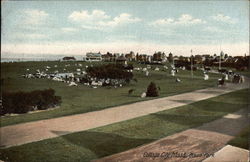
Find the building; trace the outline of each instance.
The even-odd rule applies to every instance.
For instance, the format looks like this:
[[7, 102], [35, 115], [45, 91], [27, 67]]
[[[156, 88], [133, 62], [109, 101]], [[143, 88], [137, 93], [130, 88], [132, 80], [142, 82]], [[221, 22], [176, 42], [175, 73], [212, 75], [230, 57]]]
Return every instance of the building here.
[[195, 54], [194, 59], [197, 63], [198, 64], [202, 64], [203, 62], [204, 61], [205, 61], [204, 57], [201, 56], [203, 55], [196, 55]]
[[115, 59], [113, 55], [112, 54], [112, 53], [107, 52], [107, 54], [103, 54], [102, 56], [102, 60], [105, 61], [114, 61]]
[[87, 55], [86, 56], [85, 61], [102, 61], [102, 56], [100, 52], [99, 53], [95, 53], [89, 52], [85, 54]]
[[136, 61], [143, 62], [147, 62], [147, 55], [145, 54], [142, 54], [138, 55], [138, 60]]
[[155, 52], [153, 55], [153, 62], [166, 62], [167, 60], [167, 58], [164, 52]]
[[75, 61], [76, 60], [75, 57], [65, 57], [64, 56], [63, 61]]
[[126, 57], [128, 61], [135, 61], [136, 59], [136, 57], [133, 51], [129, 52], [131, 53], [125, 55], [125, 57]]
[[122, 55], [119, 53], [114, 53], [114, 55], [115, 59], [116, 59]]
[[121, 63], [126, 65], [127, 64], [127, 60], [126, 57], [122, 56], [121, 56], [117, 58], [116, 61], [117, 63]]

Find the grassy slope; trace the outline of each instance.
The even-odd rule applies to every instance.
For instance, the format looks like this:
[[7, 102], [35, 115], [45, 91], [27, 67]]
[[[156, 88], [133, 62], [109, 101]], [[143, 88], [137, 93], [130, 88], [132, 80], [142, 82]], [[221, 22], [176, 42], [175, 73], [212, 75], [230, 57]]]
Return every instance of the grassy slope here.
[[[195, 127], [216, 119], [228, 113], [234, 112], [243, 108], [246, 108], [248, 104], [248, 99], [247, 97], [249, 89], [233, 92], [206, 100], [201, 101], [184, 106], [172, 109], [137, 118], [130, 120], [117, 123], [106, 126], [93, 129], [86, 131], [66, 135], [52, 139], [45, 140], [20, 146], [0, 150], [0, 159], [4, 160], [9, 159], [9, 161], [62, 161], [88, 161], [130, 149], [153, 141], [175, 133], [190, 128]], [[56, 134], [61, 132], [52, 132]]]
[[236, 137], [227, 143], [230, 145], [232, 145], [238, 147], [243, 148], [248, 150], [249, 148], [249, 140], [250, 130], [250, 126], [249, 126], [245, 128], [244, 128]]
[[[104, 109], [108, 107], [150, 99], [150, 98], [141, 99], [140, 94], [145, 91], [150, 81], [154, 81], [161, 88], [160, 97], [168, 96], [203, 88], [215, 86], [217, 81], [220, 76], [212, 73], [209, 81], [204, 81], [202, 71], [196, 71], [194, 79], [190, 79], [190, 71], [180, 71], [177, 75], [182, 81], [182, 83], [176, 83], [175, 78], [170, 76], [169, 72], [159, 71], [150, 71], [150, 77], [146, 77], [142, 72], [134, 72], [134, 75], [138, 82], [133, 82], [129, 85], [115, 89], [109, 89], [105, 87], [94, 89], [86, 86], [68, 87], [67, 84], [46, 79], [30, 79], [22, 78], [21, 75], [25, 73], [27, 68], [29, 68], [31, 73], [34, 73], [36, 69], [43, 69], [47, 65], [51, 67], [50, 72], [58, 69], [62, 72], [65, 67], [64, 64], [71, 64], [71, 66], [67, 67], [67, 71], [76, 71], [78, 67], [74, 66], [75, 62], [28, 62], [22, 63], [2, 63], [1, 68], [2, 78], [4, 78], [2, 89], [8, 91], [29, 91], [37, 89], [41, 89], [52, 88], [56, 90], [56, 94], [62, 97], [63, 103], [59, 109], [30, 114], [25, 114], [17, 116], [1, 117], [1, 126], [5, 126], [20, 123], [69, 115]], [[135, 93], [128, 97], [128, 90], [132, 88], [136, 89]], [[81, 62], [85, 66], [91, 63]], [[136, 64], [135, 67], [145, 66]], [[56, 64], [59, 68], [53, 68]]]

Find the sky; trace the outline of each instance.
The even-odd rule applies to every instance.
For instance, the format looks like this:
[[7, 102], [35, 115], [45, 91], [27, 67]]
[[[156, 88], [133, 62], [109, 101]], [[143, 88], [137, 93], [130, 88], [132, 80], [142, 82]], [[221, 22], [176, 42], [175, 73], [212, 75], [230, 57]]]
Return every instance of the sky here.
[[99, 52], [104, 53], [108, 52], [127, 53], [131, 51], [148, 54], [152, 54], [156, 51], [171, 52], [175, 55], [189, 56], [192, 48], [193, 54], [211, 54], [218, 53], [222, 50], [230, 55], [240, 55], [249, 54], [249, 1], [245, 0], [231, 1], [143, 1], [106, 1], [2, 1], [1, 48], [1, 54], [9, 55], [13, 54], [17, 55], [26, 54], [45, 54], [84, 55], [88, 52]]

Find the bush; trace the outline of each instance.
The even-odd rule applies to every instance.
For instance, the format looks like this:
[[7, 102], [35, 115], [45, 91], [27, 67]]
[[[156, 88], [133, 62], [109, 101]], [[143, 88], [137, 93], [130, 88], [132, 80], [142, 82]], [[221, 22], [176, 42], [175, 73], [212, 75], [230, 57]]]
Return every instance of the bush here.
[[128, 94], [131, 95], [135, 90], [136, 89], [129, 89]]
[[124, 69], [129, 70], [133, 70], [134, 69], [133, 64], [129, 64], [126, 66], [124, 66]]
[[118, 80], [121, 82], [129, 83], [130, 81], [133, 77], [133, 73], [129, 72], [128, 73], [126, 68], [132, 68], [132, 64], [131, 67], [124, 67], [123, 65], [119, 64], [108, 64], [106, 65], [102, 65], [98, 66], [90, 67], [86, 70], [88, 79], [89, 78], [96, 78], [96, 80], [100, 80], [105, 79], [103, 80], [112, 79]]
[[[187, 69], [185, 70], [191, 70], [191, 66], [189, 65], [188, 64], [185, 68]], [[197, 67], [193, 66], [192, 69], [194, 71], [198, 70], [197, 69]]]
[[2, 97], [2, 103], [3, 107], [1, 108], [0, 115], [8, 114], [13, 113], [21, 114], [22, 113], [27, 113], [28, 111], [32, 111], [36, 108], [39, 110], [44, 110], [53, 107], [60, 104], [61, 102], [61, 97], [57, 96], [55, 96], [55, 91], [52, 89], [46, 89], [44, 90], [38, 90], [30, 92], [3, 92]]
[[159, 96], [158, 91], [158, 90], [155, 83], [153, 82], [151, 82], [147, 88], [146, 96], [149, 97], [155, 97]]

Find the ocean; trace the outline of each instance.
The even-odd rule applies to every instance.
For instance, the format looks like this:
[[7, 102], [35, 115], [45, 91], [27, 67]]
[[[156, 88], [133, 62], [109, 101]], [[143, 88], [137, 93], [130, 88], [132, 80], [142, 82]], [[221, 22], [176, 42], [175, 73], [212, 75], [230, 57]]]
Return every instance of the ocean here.
[[16, 55], [12, 54], [5, 54], [1, 55], [1, 62], [19, 62], [36, 61], [58, 61], [63, 59], [61, 58], [68, 56], [77, 58], [75, 59], [78, 60], [83, 60], [83, 56], [82, 56], [76, 55], [78, 56], [70, 55], [51, 55], [47, 54], [43, 55], [38, 55], [32, 54], [34, 55], [28, 54], [30, 55], [25, 54], [21, 54], [20, 56], [20, 54]]

